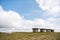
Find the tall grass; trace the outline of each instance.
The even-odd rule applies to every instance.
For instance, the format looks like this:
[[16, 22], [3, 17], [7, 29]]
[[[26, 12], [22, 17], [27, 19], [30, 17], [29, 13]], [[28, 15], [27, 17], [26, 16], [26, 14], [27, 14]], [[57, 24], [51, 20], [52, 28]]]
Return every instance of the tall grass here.
[[46, 33], [42, 32], [44, 33], [40, 32], [36, 33], [38, 32], [14, 32], [16, 33], [12, 32], [14, 33], [0, 33], [0, 40], [60, 40], [60, 33], [47, 33], [49, 32]]

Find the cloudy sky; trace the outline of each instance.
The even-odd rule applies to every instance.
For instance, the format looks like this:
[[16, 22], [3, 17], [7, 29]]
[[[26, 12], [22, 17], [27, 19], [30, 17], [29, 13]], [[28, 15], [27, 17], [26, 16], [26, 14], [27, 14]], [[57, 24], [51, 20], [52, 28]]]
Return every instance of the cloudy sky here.
[[42, 28], [53, 29], [57, 32], [60, 32], [60, 0], [0, 0], [0, 32], [31, 32], [32, 30], [32, 28]]

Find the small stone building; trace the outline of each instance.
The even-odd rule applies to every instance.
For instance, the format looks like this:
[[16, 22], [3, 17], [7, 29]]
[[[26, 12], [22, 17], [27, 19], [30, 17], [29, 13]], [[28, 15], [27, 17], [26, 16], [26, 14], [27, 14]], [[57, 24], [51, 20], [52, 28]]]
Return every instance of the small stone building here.
[[51, 32], [54, 32], [54, 30], [51, 30]]
[[33, 32], [38, 32], [38, 28], [32, 28]]
[[51, 32], [51, 29], [46, 29], [46, 32]]
[[54, 32], [54, 30], [50, 29], [46, 29], [46, 32]]
[[40, 29], [40, 32], [46, 32], [46, 29]]

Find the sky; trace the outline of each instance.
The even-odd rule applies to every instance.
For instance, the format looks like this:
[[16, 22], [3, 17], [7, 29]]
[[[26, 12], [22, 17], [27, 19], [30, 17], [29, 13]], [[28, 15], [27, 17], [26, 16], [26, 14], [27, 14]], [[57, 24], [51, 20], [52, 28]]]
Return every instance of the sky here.
[[[1, 3], [0, 4], [3, 6], [4, 10], [12, 10], [18, 12], [20, 15], [24, 16], [26, 19], [40, 18], [41, 15], [43, 15], [41, 14], [41, 15], [39, 13], [42, 13], [42, 10], [38, 6], [35, 0], [1, 0]], [[37, 13], [38, 13], [38, 14]], [[40, 15], [40, 16], [39, 16]]]
[[31, 32], [32, 30], [32, 28], [42, 28], [53, 29], [57, 32], [60, 32], [60, 0], [0, 0], [0, 32]]

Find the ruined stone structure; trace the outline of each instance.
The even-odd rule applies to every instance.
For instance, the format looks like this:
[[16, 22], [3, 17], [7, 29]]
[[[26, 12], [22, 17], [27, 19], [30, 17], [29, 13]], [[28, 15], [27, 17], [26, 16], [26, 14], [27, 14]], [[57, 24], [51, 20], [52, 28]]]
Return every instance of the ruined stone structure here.
[[33, 32], [38, 32], [38, 28], [32, 28]]
[[51, 30], [51, 32], [54, 32], [54, 30]]
[[[38, 28], [32, 28], [33, 32], [53, 32], [55, 31], [51, 29], [47, 29], [41, 28], [42, 29]], [[39, 30], [41, 31], [38, 31]]]
[[46, 29], [40, 29], [40, 32], [46, 32]]
[[46, 29], [46, 32], [51, 32], [51, 29]]

